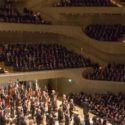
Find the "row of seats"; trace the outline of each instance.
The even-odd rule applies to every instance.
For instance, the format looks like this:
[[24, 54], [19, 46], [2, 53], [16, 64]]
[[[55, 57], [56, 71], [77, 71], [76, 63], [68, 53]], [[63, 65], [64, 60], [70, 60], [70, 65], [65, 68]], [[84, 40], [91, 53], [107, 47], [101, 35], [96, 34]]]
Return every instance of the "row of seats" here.
[[50, 21], [46, 21], [46, 20], [42, 18], [40, 12], [33, 12], [32, 10], [25, 8], [21, 11], [23, 12], [21, 12], [16, 8], [13, 7], [11, 3], [12, 2], [6, 1], [5, 4], [0, 6], [0, 22], [4, 22], [19, 23], [25, 23], [40, 24], [51, 24], [51, 23]]
[[85, 77], [86, 78], [92, 80], [99, 80], [114, 81], [118, 81], [125, 82], [125, 64], [108, 64], [108, 65], [104, 67], [96, 66], [93, 68], [93, 72], [91, 73], [86, 74]]
[[88, 25], [85, 29], [84, 32], [90, 37], [97, 40], [102, 41], [118, 41], [120, 37], [122, 37], [123, 34], [125, 34], [125, 25], [117, 24], [90, 24], [92, 25]]
[[67, 50], [66, 48], [60, 45], [56, 44], [18, 44], [4, 44], [6, 45], [1, 45], [1, 49], [0, 56], [1, 61], [4, 61], [7, 66], [13, 66], [16, 71], [34, 71], [45, 70], [60, 69], [69, 68], [88, 67], [93, 65], [89, 59], [83, 57], [83, 56], [72, 51]]
[[[70, 98], [73, 98], [75, 103], [76, 104], [83, 107], [84, 101], [85, 100], [87, 100], [87, 103], [89, 107], [90, 112], [94, 113], [97, 116], [101, 118], [107, 119], [105, 120], [108, 121], [114, 125], [124, 125], [125, 121], [125, 93], [121, 93], [115, 94], [111, 93], [101, 94], [98, 93], [98, 94], [89, 95], [91, 94], [86, 94], [82, 92], [81, 93], [73, 94], [75, 93], [70, 94]], [[101, 125], [99, 124], [93, 124], [96, 125]]]
[[61, 7], [65, 7], [78, 6], [87, 6], [91, 7], [96, 6], [105, 6], [103, 7], [108, 6], [116, 6], [109, 0], [60, 0], [55, 6]]

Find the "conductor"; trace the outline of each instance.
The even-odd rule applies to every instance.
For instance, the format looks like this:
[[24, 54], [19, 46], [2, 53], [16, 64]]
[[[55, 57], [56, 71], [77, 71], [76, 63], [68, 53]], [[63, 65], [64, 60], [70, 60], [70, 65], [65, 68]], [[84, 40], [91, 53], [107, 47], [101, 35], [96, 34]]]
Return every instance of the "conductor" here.
[[86, 119], [86, 117], [88, 114], [89, 110], [89, 106], [88, 99], [85, 99], [84, 103], [83, 101], [83, 109], [84, 119]]

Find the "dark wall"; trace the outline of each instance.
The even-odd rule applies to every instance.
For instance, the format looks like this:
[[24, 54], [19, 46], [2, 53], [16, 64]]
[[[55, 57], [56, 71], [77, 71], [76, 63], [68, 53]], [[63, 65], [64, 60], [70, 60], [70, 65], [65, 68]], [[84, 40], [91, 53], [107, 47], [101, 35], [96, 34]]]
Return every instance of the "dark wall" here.
[[4, 0], [0, 0], [0, 7], [4, 2]]

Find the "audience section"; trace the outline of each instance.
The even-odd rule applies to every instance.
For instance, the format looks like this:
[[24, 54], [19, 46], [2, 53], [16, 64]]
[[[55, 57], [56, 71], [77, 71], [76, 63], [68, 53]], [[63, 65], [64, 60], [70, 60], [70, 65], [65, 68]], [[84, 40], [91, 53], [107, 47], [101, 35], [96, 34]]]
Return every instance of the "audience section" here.
[[[74, 93], [70, 94], [70, 98], [72, 98], [74, 99], [74, 103], [78, 105], [79, 106], [84, 107], [84, 108], [88, 106], [88, 113], [89, 111], [96, 115], [97, 116], [93, 117], [93, 122], [96, 123], [92, 125], [107, 125], [107, 121], [111, 123], [113, 124], [111, 125], [124, 125], [125, 123], [125, 93], [116, 93], [118, 94], [110, 93], [111, 92], [104, 94], [99, 94], [99, 93], [91, 95], [90, 94], [86, 94], [83, 92], [75, 94]], [[102, 124], [101, 120], [102, 118], [104, 119], [104, 123]], [[86, 110], [85, 108], [84, 110]], [[97, 118], [98, 117], [100, 118]]]
[[125, 25], [117, 24], [90, 24], [92, 25], [88, 25], [85, 29], [84, 32], [90, 37], [97, 40], [102, 41], [118, 41], [125, 33]]
[[19, 23], [34, 24], [51, 24], [51, 22], [49, 21], [45, 21], [47, 20], [43, 19], [40, 13], [41, 12], [34, 12], [31, 10], [27, 8], [25, 8], [21, 11], [20, 11], [12, 5], [12, 1], [6, 0], [4, 4], [0, 6], [0, 22], [6, 22], [15, 23]]
[[61, 0], [54, 6], [61, 7], [68, 7], [77, 6], [75, 7], [80, 6], [88, 7], [86, 6], [91, 7], [95, 6], [98, 7], [104, 7], [109, 6], [113, 7], [114, 6], [115, 8], [116, 4], [115, 6], [111, 1], [112, 0]]
[[114, 81], [118, 81], [125, 82], [125, 65], [123, 64], [108, 64], [108, 65], [104, 67], [96, 66], [93, 68], [93, 72], [91, 74], [90, 72], [84, 76], [86, 78], [92, 80], [99, 80]]
[[[89, 69], [92, 68], [89, 72], [84, 73], [84, 75], [83, 77], [90, 80], [96, 80], [111, 81], [124, 82], [125, 80], [125, 65], [123, 64], [116, 64], [110, 63], [112, 64], [107, 64], [106, 66], [102, 66], [97, 63], [93, 63], [89, 58], [85, 58], [83, 55], [76, 53], [73, 51], [69, 50], [61, 45], [57, 44], [48, 44], [38, 43], [36, 44], [1, 44], [0, 47], [0, 61], [3, 62], [4, 62], [5, 66], [10, 67], [12, 67], [14, 71], [21, 72], [37, 71], [48, 70], [62, 69], [75, 68], [85, 68], [89, 67]], [[4, 73], [4, 67], [1, 68], [1, 73]]]
[[72, 51], [70, 51], [64, 47], [60, 45], [56, 44], [4, 44], [6, 45], [1, 45], [1, 49], [0, 60], [5, 62], [6, 65], [14, 67], [15, 71], [19, 71], [23, 72], [27, 71], [31, 71], [50, 70], [57, 69], [72, 68], [89, 67], [95, 65], [94, 63], [93, 63], [88, 59], [84, 57], [80, 54], [78, 54]]

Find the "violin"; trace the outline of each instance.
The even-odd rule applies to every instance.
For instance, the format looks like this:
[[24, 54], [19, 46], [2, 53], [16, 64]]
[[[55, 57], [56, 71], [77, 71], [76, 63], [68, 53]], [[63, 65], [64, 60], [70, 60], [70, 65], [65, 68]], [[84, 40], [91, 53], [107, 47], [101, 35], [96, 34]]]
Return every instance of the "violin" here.
[[13, 88], [10, 87], [8, 90], [8, 97], [11, 98], [13, 94]]
[[42, 96], [42, 92], [40, 88], [38, 91], [38, 97], [41, 97]]
[[32, 88], [29, 88], [28, 92], [28, 96], [33, 96], [33, 92]]

